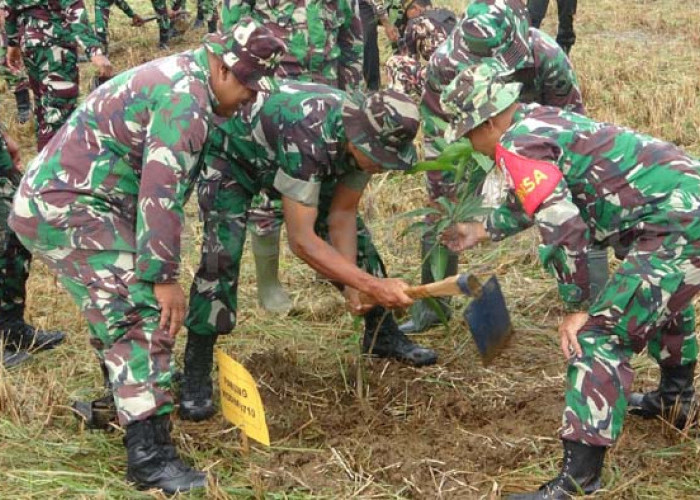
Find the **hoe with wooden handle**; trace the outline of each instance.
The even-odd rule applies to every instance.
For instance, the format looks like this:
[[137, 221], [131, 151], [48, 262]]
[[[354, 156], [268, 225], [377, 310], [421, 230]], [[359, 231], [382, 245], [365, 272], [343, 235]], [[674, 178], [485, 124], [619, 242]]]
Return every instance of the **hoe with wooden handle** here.
[[[483, 286], [473, 274], [460, 274], [432, 283], [408, 288], [405, 292], [410, 298], [417, 299], [432, 297], [465, 296], [474, 298], [464, 311], [463, 317], [469, 327], [484, 365], [487, 366], [503, 349], [512, 335], [513, 331], [505, 301], [497, 279], [493, 275]], [[362, 294], [361, 300], [366, 303], [370, 303], [371, 299]]]

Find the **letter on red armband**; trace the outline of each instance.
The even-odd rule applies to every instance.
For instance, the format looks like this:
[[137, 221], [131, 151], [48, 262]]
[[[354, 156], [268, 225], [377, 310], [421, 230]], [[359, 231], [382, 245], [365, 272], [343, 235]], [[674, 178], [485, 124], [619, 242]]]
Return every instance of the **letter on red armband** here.
[[503, 170], [507, 171], [512, 178], [516, 194], [527, 214], [531, 217], [544, 200], [552, 193], [563, 176], [562, 172], [554, 164], [543, 161], [530, 159], [507, 150], [499, 144], [496, 147], [496, 164]]

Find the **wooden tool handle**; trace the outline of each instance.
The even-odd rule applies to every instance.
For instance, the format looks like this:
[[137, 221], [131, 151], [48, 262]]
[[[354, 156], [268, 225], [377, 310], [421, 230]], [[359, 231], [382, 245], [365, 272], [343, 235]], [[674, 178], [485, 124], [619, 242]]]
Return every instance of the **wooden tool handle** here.
[[[480, 282], [476, 277], [470, 274], [460, 274], [432, 283], [406, 288], [405, 294], [414, 299], [419, 299], [429, 297], [444, 297], [464, 295], [478, 297], [481, 295], [482, 289]], [[374, 302], [370, 297], [363, 293], [360, 297], [361, 301], [366, 304], [370, 304]]]

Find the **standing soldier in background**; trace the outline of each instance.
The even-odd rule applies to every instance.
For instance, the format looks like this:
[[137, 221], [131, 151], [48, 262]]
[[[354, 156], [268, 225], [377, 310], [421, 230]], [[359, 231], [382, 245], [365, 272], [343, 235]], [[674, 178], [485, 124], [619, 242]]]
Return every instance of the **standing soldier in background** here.
[[[225, 30], [243, 16], [250, 15], [286, 42], [288, 50], [277, 71], [278, 77], [320, 83], [346, 90], [356, 90], [362, 87], [362, 64], [363, 50], [362, 27], [358, 12], [357, 0], [341, 0], [330, 2], [323, 0], [293, 0], [272, 6], [267, 0], [224, 0], [222, 11], [222, 25]], [[278, 275], [280, 234], [282, 223], [281, 205], [279, 199], [262, 190], [253, 203], [248, 221], [252, 234], [252, 248], [255, 259], [259, 304], [270, 312], [287, 312], [292, 306], [291, 299], [280, 283]]]
[[364, 47], [363, 56], [363, 75], [366, 86], [369, 91], [375, 91], [379, 89], [381, 76], [380, 69], [380, 62], [378, 42], [378, 23], [381, 23], [384, 28], [386, 36], [393, 45], [399, 42], [399, 33], [396, 27], [391, 23], [386, 9], [382, 0], [359, 0], [359, 9], [362, 23]]
[[0, 74], [14, 94], [17, 107], [17, 120], [21, 125], [30, 120], [32, 112], [31, 100], [29, 88], [29, 82], [26, 75], [23, 71], [17, 72], [9, 68], [7, 61], [7, 39], [5, 31], [5, 20], [7, 12], [4, 0], [0, 5]]
[[102, 44], [103, 52], [106, 56], [108, 53], [109, 22], [111, 6], [116, 5], [128, 17], [132, 20], [132, 26], [137, 27], [143, 25], [143, 19], [139, 15], [135, 13], [126, 0], [95, 0], [95, 32], [98, 39]]
[[10, 223], [23, 244], [55, 272], [88, 321], [92, 345], [107, 369], [120, 424], [126, 428], [124, 440], [128, 460], [127, 479], [141, 488], [162, 488], [167, 494], [206, 486], [206, 474], [188, 467], [179, 458], [170, 437], [170, 414], [173, 410], [172, 385], [172, 350], [186, 310], [186, 297], [178, 281], [181, 274], [181, 239], [184, 226], [185, 206], [200, 171], [213, 114], [229, 117], [260, 90], [268, 89], [285, 44], [247, 18], [227, 33], [207, 35], [203, 47], [147, 63], [116, 76], [91, 93], [28, 168], [15, 197]]
[[50, 332], [38, 330], [24, 321], [25, 310], [26, 284], [32, 255], [20, 244], [15, 234], [8, 226], [8, 220], [12, 205], [13, 197], [21, 179], [19, 146], [2, 130], [0, 136], [0, 343], [3, 349], [2, 365], [8, 368], [16, 365], [28, 358], [27, 349], [47, 349], [55, 347], [63, 341], [65, 335], [60, 332]]
[[82, 0], [6, 0], [8, 15], [6, 22], [6, 31], [8, 39], [8, 63], [12, 71], [20, 71], [23, 60], [35, 100], [37, 123], [37, 150], [41, 151], [74, 110], [79, 96], [78, 45], [82, 47], [98, 69], [100, 77], [109, 77], [112, 73], [112, 65], [102, 52], [101, 45], [94, 33]]
[[[492, 60], [499, 62], [512, 73], [511, 77], [525, 85], [519, 97], [522, 102], [535, 102], [567, 109], [584, 114], [584, 105], [576, 77], [566, 54], [548, 35], [529, 26], [528, 15], [521, 0], [474, 0], [467, 8], [463, 17], [445, 42], [434, 53], [428, 64], [425, 89], [421, 105], [421, 113], [424, 136], [424, 148], [426, 159], [436, 159], [445, 148], [444, 132], [451, 115], [440, 104], [440, 94], [460, 71], [475, 64]], [[458, 191], [450, 174], [430, 171], [427, 175], [427, 189], [430, 200], [434, 201], [443, 196], [454, 199]], [[437, 316], [422, 300], [412, 310], [412, 320], [400, 326], [406, 332], [422, 331], [440, 322]], [[443, 277], [431, 275], [430, 256], [437, 244], [433, 234], [427, 233], [421, 241], [422, 282], [427, 283]], [[601, 261], [597, 266], [602, 275], [592, 281], [599, 289], [604, 282], [607, 269], [607, 252], [592, 252], [591, 258]], [[483, 172], [477, 165], [470, 165], [469, 188], [479, 185], [484, 176]], [[456, 275], [458, 263], [457, 255], [450, 252], [445, 275]], [[446, 301], [440, 301], [446, 316], [451, 313]]]
[[[207, 29], [210, 34], [217, 30], [219, 18], [218, 9], [218, 4], [219, 0], [196, 0], [196, 10], [197, 8], [196, 19], [193, 28], [197, 28], [201, 27], [203, 22], [207, 21]], [[173, 12], [184, 12], [186, 9], [186, 0], [175, 0], [172, 5]]]
[[[419, 125], [417, 106], [406, 96], [392, 90], [375, 92], [366, 97], [359, 93], [351, 95], [329, 86], [285, 80], [280, 89], [258, 105], [213, 130], [206, 169], [199, 186], [198, 197], [204, 223], [204, 239], [200, 264], [191, 288], [189, 313], [186, 322], [188, 337], [180, 402], [180, 417], [191, 420], [203, 420], [214, 415], [212, 379], [213, 349], [218, 335], [230, 333], [236, 325], [238, 276], [252, 197], [262, 188], [281, 196], [284, 208], [284, 219], [292, 251], [317, 271], [331, 279], [343, 292], [353, 314], [363, 314], [365, 323], [362, 351], [381, 357], [396, 359], [417, 366], [433, 364], [438, 359], [435, 352], [415, 344], [399, 331], [392, 313], [383, 307], [405, 306], [412, 301], [402, 292], [406, 285], [400, 280], [388, 279], [382, 260], [358, 212], [358, 204], [371, 174], [391, 169], [408, 169], [415, 160], [413, 140]], [[358, 305], [358, 290], [367, 294], [377, 305], [364, 308]]]
[[[576, 39], [574, 28], [574, 17], [576, 13], [577, 5], [577, 0], [557, 0], [558, 16], [558, 25], [556, 41], [566, 53], [568, 55]], [[528, 0], [528, 7], [533, 27], [539, 29], [547, 11], [549, 0]]]

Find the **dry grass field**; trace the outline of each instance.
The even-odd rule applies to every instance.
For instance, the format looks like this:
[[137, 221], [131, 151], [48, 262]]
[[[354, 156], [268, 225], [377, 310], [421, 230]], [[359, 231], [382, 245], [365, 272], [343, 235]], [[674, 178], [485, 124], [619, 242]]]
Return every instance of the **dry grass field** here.
[[[484, 246], [462, 257], [461, 268], [485, 276], [497, 274], [505, 291], [517, 333], [508, 350], [487, 369], [482, 368], [465, 327], [455, 318], [449, 328], [435, 328], [416, 339], [440, 352], [440, 363], [433, 367], [416, 370], [396, 363], [362, 358], [359, 354], [360, 327], [344, 310], [339, 295], [328, 285], [316, 282], [314, 273], [286, 249], [281, 266], [283, 279], [295, 300], [295, 309], [289, 317], [273, 317], [256, 307], [253, 263], [248, 252], [242, 267], [239, 326], [218, 345], [246, 365], [257, 380], [265, 403], [272, 447], [253, 445], [249, 454], [243, 454], [237, 432], [219, 415], [209, 422], [196, 424], [174, 420], [176, 442], [187, 459], [216, 477], [207, 495], [212, 498], [498, 498], [503, 494], [532, 488], [556, 474], [561, 451], [557, 432], [563, 407], [564, 367], [555, 330], [562, 314], [554, 281], [538, 267], [535, 234], [528, 232], [499, 245]], [[138, 493], [124, 482], [125, 454], [121, 443], [122, 431], [92, 432], [81, 429], [68, 407], [72, 400], [100, 397], [101, 376], [88, 343], [88, 328], [74, 305], [43, 266], [35, 263], [29, 285], [28, 320], [40, 327], [61, 329], [69, 333], [66, 343], [51, 353], [41, 353], [11, 373], [0, 370], [0, 498], [123, 498], [160, 497], [159, 493]], [[591, 117], [623, 124], [679, 144], [700, 155], [700, 8], [696, 2], [667, 0], [590, 0], [580, 2], [576, 23], [578, 40], [571, 54]], [[680, 433], [659, 422], [629, 418], [622, 439], [608, 455], [604, 475], [605, 490], [598, 498], [698, 498], [700, 494], [700, 443], [694, 431]], [[413, 237], [401, 237], [403, 222], [398, 215], [425, 203], [421, 179], [390, 174], [377, 176], [363, 200], [363, 210], [392, 275], [419, 282], [418, 245]], [[119, 71], [158, 56], [156, 23], [135, 30], [116, 8], [112, 8], [112, 59]], [[22, 143], [25, 163], [33, 156], [33, 128], [16, 124], [11, 93], [1, 94], [4, 124]], [[196, 266], [201, 234], [192, 202], [182, 285], [188, 287]], [[657, 382], [658, 368], [644, 355], [633, 360], [637, 373], [634, 388], [649, 388]], [[192, 32], [171, 47], [173, 52], [195, 46], [202, 32]], [[552, 2], [543, 29], [552, 34], [556, 31], [556, 2]], [[150, 1], [136, 0], [135, 9], [146, 16], [151, 12]], [[181, 332], [175, 355], [181, 363], [185, 334]], [[84, 64], [82, 89], [86, 90], [91, 68]]]

